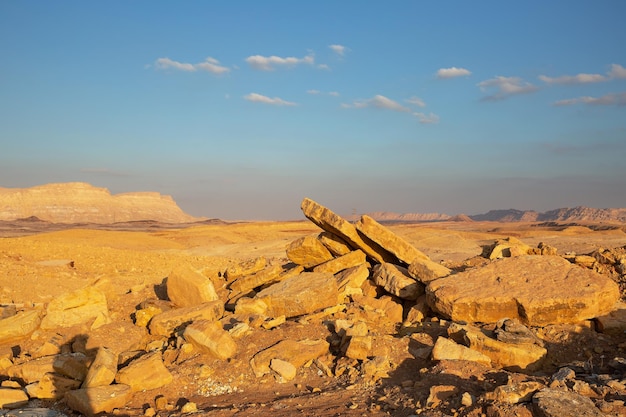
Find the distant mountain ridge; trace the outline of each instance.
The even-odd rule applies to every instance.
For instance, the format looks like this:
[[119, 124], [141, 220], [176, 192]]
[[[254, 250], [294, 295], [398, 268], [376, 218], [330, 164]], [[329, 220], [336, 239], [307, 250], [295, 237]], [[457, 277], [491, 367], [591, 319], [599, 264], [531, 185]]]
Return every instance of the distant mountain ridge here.
[[0, 188], [0, 220], [14, 220], [35, 217], [42, 220], [54, 223], [91, 223], [108, 224], [112, 223], [151, 220], [167, 223], [183, 223], [204, 220], [185, 213], [176, 203], [172, 197], [155, 192], [137, 192], [123, 193], [112, 195], [108, 189], [95, 187], [87, 183], [74, 182], [70, 183], [55, 183], [26, 188]]
[[581, 206], [571, 208], [562, 208], [541, 212], [530, 210], [507, 209], [491, 210], [484, 214], [470, 215], [461, 214], [454, 216], [450, 216], [446, 214], [434, 213], [421, 214], [417, 213], [408, 213], [400, 214], [388, 212], [380, 212], [368, 213], [366, 214], [378, 221], [483, 221], [506, 222], [589, 222], [593, 223], [602, 222], [609, 222], [626, 223], [626, 208], [593, 208]]

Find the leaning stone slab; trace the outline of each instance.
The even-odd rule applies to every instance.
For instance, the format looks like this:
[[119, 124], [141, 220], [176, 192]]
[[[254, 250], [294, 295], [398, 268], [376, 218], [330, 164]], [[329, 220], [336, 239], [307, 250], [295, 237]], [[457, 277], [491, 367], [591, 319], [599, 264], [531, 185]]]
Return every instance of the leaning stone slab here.
[[75, 411], [90, 417], [100, 413], [112, 413], [114, 409], [124, 407], [128, 401], [132, 398], [132, 393], [131, 388], [127, 385], [117, 384], [114, 385], [85, 388], [72, 391], [65, 394], [65, 400], [68, 406]]
[[362, 264], [346, 269], [336, 274], [335, 276], [337, 280], [339, 290], [343, 292], [352, 289], [360, 289], [364, 282], [369, 278], [370, 272], [368, 267], [369, 265], [367, 262]]
[[111, 384], [114, 380], [117, 372], [118, 356], [115, 352], [105, 347], [100, 347], [97, 352], [95, 358], [89, 368], [86, 376], [82, 384], [82, 388], [88, 388], [98, 386], [103, 386]]
[[328, 353], [329, 343], [324, 340], [312, 340], [306, 339], [301, 341], [287, 340], [283, 340], [272, 346], [255, 354], [249, 362], [256, 376], [261, 377], [269, 373], [271, 369], [270, 366], [273, 359], [278, 359], [289, 362], [297, 369], [306, 363]]
[[417, 280], [425, 284], [429, 283], [430, 281], [450, 275], [452, 271], [446, 267], [429, 259], [423, 259], [417, 258], [408, 266], [408, 271], [411, 276]]
[[134, 392], [159, 388], [165, 386], [173, 381], [173, 376], [167, 369], [164, 364], [160, 352], [149, 353], [133, 361], [126, 367], [118, 371], [115, 380], [118, 384], [124, 384], [130, 386], [131, 390]]
[[401, 266], [388, 263], [384, 263], [374, 266], [372, 271], [373, 279], [376, 284], [382, 287], [388, 292], [401, 298], [407, 300], [416, 300], [420, 295], [424, 294], [425, 289], [423, 284], [417, 281], [409, 275], [407, 269]]
[[65, 354], [53, 355], [34, 359], [20, 364], [14, 365], [7, 369], [7, 375], [12, 378], [20, 379], [27, 383], [31, 383], [39, 381], [41, 377], [47, 373], [57, 373], [81, 381], [85, 377], [87, 369], [86, 365], [87, 359], [85, 355], [81, 353], [63, 353]]
[[313, 270], [314, 272], [335, 274], [346, 269], [366, 263], [366, 258], [365, 253], [360, 250], [355, 250], [345, 255], [335, 258], [317, 266]]
[[217, 321], [200, 320], [193, 323], [186, 327], [183, 336], [190, 343], [202, 351], [210, 354], [220, 359], [225, 360], [234, 356], [237, 351], [237, 345], [229, 332], [224, 330], [221, 323]]
[[183, 307], [187, 307], [213, 301], [219, 299], [212, 281], [190, 266], [185, 264], [174, 268], [170, 273], [167, 279], [167, 293], [168, 297], [176, 306]]
[[232, 281], [240, 277], [256, 273], [264, 269], [267, 265], [267, 261], [265, 257], [262, 256], [260, 257], [243, 261], [236, 265], [227, 268], [224, 273], [224, 277], [228, 281]]
[[329, 232], [324, 231], [320, 232], [317, 238], [332, 254], [336, 256], [340, 256], [344, 255], [348, 253], [352, 250], [345, 240], [338, 236], [334, 234]]
[[294, 241], [287, 247], [286, 252], [287, 258], [292, 262], [298, 265], [302, 265], [306, 268], [310, 268], [330, 260], [334, 257], [324, 244], [317, 238], [313, 236], [305, 236]]
[[620, 335], [626, 333], [626, 303], [619, 301], [615, 306], [613, 310], [607, 314], [596, 318], [597, 325], [600, 332], [612, 335]]
[[536, 393], [532, 398], [533, 408], [533, 415], [540, 417], [602, 417], [606, 415], [597, 408], [591, 399], [576, 393], [558, 389], [545, 388]]
[[301, 208], [305, 216], [320, 228], [339, 237], [344, 240], [354, 249], [361, 249], [366, 255], [379, 262], [385, 261], [388, 262], [393, 262], [395, 257], [374, 242], [361, 236], [353, 225], [327, 208], [308, 198], [304, 198], [301, 204]]
[[0, 344], [13, 342], [29, 335], [37, 329], [40, 325], [42, 312], [39, 310], [32, 310], [30, 311], [20, 312], [13, 316], [6, 318], [0, 320]]
[[169, 337], [172, 333], [180, 327], [194, 321], [203, 319], [213, 321], [220, 319], [224, 313], [224, 305], [221, 301], [217, 300], [212, 302], [204, 303], [199, 305], [171, 310], [155, 315], [150, 322], [149, 327], [151, 335], [156, 335]]
[[355, 225], [356, 229], [368, 238], [376, 243], [387, 251], [394, 255], [400, 262], [406, 265], [410, 265], [415, 259], [420, 259], [429, 260], [428, 256], [419, 250], [387, 228], [379, 223], [369, 216], [363, 215], [360, 220]]
[[24, 390], [20, 389], [16, 389], [10, 388], [0, 387], [0, 409], [14, 409], [22, 407], [28, 404], [29, 397]]
[[516, 318], [526, 325], [535, 326], [575, 323], [607, 314], [613, 310], [615, 304], [620, 297], [619, 287], [610, 278], [572, 264], [559, 256], [539, 256], [527, 255], [511, 258], [505, 258], [492, 262], [486, 266], [469, 270], [430, 282], [426, 289], [429, 303], [434, 310], [455, 321], [494, 323], [503, 318]]
[[230, 289], [238, 293], [244, 293], [269, 282], [276, 281], [283, 271], [281, 264], [275, 264], [253, 274], [240, 277], [230, 284]]
[[266, 314], [270, 317], [278, 317], [283, 315], [288, 318], [311, 313], [318, 310], [338, 304], [338, 298], [339, 294], [336, 280], [333, 274], [327, 273], [306, 272], [290, 278], [273, 285], [263, 290], [256, 295], [256, 298], [261, 300], [268, 306]]
[[103, 315], [108, 317], [108, 310], [106, 297], [102, 292], [93, 287], [87, 287], [73, 292], [62, 295], [49, 303], [47, 309], [46, 315], [41, 322], [41, 328], [47, 330], [59, 327], [70, 327], [78, 324], [82, 324], [95, 319]]

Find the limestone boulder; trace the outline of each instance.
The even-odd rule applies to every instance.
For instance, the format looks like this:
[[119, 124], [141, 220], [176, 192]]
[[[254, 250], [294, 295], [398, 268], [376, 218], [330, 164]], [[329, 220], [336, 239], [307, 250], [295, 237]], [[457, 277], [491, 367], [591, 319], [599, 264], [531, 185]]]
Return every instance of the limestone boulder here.
[[210, 354], [220, 359], [225, 360], [234, 356], [237, 351], [237, 344], [228, 331], [224, 330], [222, 324], [218, 321], [199, 320], [186, 327], [183, 336], [186, 340], [202, 351]]
[[68, 406], [73, 410], [90, 417], [102, 413], [112, 413], [114, 409], [124, 407], [128, 401], [132, 398], [132, 393], [131, 388], [127, 385], [119, 384], [102, 386], [78, 389], [66, 393], [64, 398]]
[[167, 279], [167, 293], [168, 297], [176, 306], [183, 307], [187, 307], [217, 300], [219, 299], [212, 281], [190, 266], [185, 264], [174, 268], [170, 273]]
[[26, 390], [30, 398], [49, 399], [60, 399], [64, 397], [65, 393], [79, 388], [82, 382], [71, 378], [52, 373], [46, 373], [41, 377], [39, 381], [26, 386]]
[[488, 258], [492, 260], [507, 257], [513, 257], [527, 255], [533, 253], [533, 248], [518, 239], [514, 237], [509, 237], [497, 240], [488, 250]]
[[40, 310], [33, 310], [29, 311], [20, 312], [12, 316], [6, 318], [0, 319], [0, 344], [13, 342], [29, 335], [35, 331], [40, 326], [42, 313]]
[[430, 281], [450, 275], [452, 271], [448, 268], [429, 259], [415, 258], [408, 268], [408, 274], [415, 279], [425, 284], [429, 283]]
[[119, 384], [128, 385], [131, 389], [134, 392], [159, 388], [165, 386], [173, 381], [173, 376], [164, 365], [161, 353], [157, 351], [143, 355], [139, 358], [134, 360], [127, 366], [119, 370], [114, 380]]
[[115, 352], [105, 347], [100, 347], [97, 352], [95, 358], [89, 367], [87, 374], [82, 384], [82, 388], [88, 388], [98, 386], [103, 386], [111, 384], [114, 380], [117, 372], [118, 356]]
[[278, 279], [283, 271], [282, 265], [276, 264], [267, 267], [262, 270], [250, 275], [245, 275], [238, 278], [230, 284], [230, 289], [237, 293], [243, 293], [248, 292], [255, 288]]
[[87, 287], [60, 296], [49, 303], [46, 311], [46, 315], [41, 322], [41, 328], [46, 330], [61, 327], [69, 327], [80, 324], [86, 323], [101, 316], [108, 316], [108, 310], [106, 297], [102, 292], [93, 287]]
[[372, 272], [372, 276], [375, 283], [383, 288], [389, 293], [406, 300], [416, 300], [420, 295], [424, 294], [425, 289], [424, 284], [418, 282], [410, 276], [407, 269], [401, 266], [388, 263], [383, 263], [374, 266]]
[[362, 234], [396, 257], [402, 263], [408, 266], [416, 259], [429, 260], [428, 256], [414, 247], [414, 246], [369, 216], [363, 215], [359, 221], [355, 225], [356, 229]]
[[308, 198], [304, 198], [301, 204], [301, 209], [306, 217], [320, 228], [341, 238], [353, 249], [360, 249], [369, 257], [379, 262], [393, 262], [396, 258], [370, 239], [359, 234], [354, 225], [344, 219], [327, 208]]
[[481, 363], [488, 366], [491, 365], [491, 360], [487, 355], [457, 343], [450, 339], [443, 337], [439, 337], [435, 343], [431, 353], [433, 360], [463, 360]]
[[246, 275], [250, 275], [258, 272], [264, 269], [267, 265], [267, 259], [263, 256], [257, 258], [245, 260], [235, 265], [228, 267], [224, 272], [224, 278], [229, 281], [232, 281], [238, 278]]
[[503, 318], [515, 318], [529, 326], [544, 326], [550, 324], [574, 323], [604, 315], [612, 311], [620, 295], [618, 285], [609, 278], [589, 270], [577, 266], [558, 256], [542, 256], [527, 255], [517, 257], [500, 259], [486, 265], [432, 281], [426, 287], [429, 305], [437, 312], [455, 321], [493, 323]]
[[295, 264], [304, 266], [306, 268], [310, 268], [330, 260], [334, 257], [327, 248], [319, 239], [314, 236], [306, 236], [292, 242], [286, 249], [286, 254], [288, 259]]
[[303, 366], [307, 362], [314, 360], [328, 353], [329, 343], [324, 340], [311, 340], [307, 339], [298, 341], [286, 339], [254, 355], [250, 362], [252, 369], [257, 377], [261, 377], [271, 372], [271, 361], [277, 359], [288, 362], [296, 368]]
[[591, 399], [580, 394], [559, 389], [544, 388], [535, 394], [532, 399], [533, 407], [533, 415], [540, 417], [602, 417], [607, 415], [599, 410]]
[[335, 256], [340, 256], [344, 255], [348, 253], [352, 250], [345, 240], [338, 236], [334, 234], [329, 232], [324, 231], [319, 233], [317, 239]]
[[463, 339], [470, 349], [481, 353], [488, 357], [491, 361], [492, 366], [518, 372], [534, 371], [541, 367], [548, 351], [543, 347], [533, 344], [512, 344], [499, 341], [489, 336], [479, 329], [473, 326], [465, 325], [461, 325], [454, 323], [449, 326], [448, 332], [454, 340]]
[[4, 387], [0, 387], [0, 409], [13, 409], [20, 408], [27, 405], [29, 398], [25, 391], [21, 389], [8, 388]]
[[327, 273], [306, 272], [275, 284], [263, 290], [256, 295], [257, 299], [261, 300], [268, 306], [267, 311], [267, 315], [271, 317], [278, 317], [283, 315], [288, 318], [311, 313], [317, 310], [332, 306], [338, 304], [338, 297], [339, 293], [336, 279], [333, 274]]
[[183, 330], [179, 328], [185, 324], [197, 320], [206, 320], [213, 321], [218, 320], [224, 315], [224, 305], [221, 301], [217, 300], [212, 302], [204, 303], [199, 305], [171, 310], [155, 315], [149, 323], [150, 334], [168, 337], [177, 330]]

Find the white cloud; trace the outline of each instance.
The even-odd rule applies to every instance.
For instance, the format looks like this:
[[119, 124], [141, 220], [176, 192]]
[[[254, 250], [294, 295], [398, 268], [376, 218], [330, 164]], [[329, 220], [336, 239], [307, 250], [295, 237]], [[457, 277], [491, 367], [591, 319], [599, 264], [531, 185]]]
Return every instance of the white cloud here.
[[536, 91], [537, 87], [525, 81], [518, 77], [509, 77], [497, 76], [497, 77], [483, 81], [477, 84], [482, 91], [493, 91], [493, 93], [485, 97], [484, 100], [492, 101], [505, 99], [511, 96], [521, 94], [530, 93]]
[[339, 93], [335, 91], [327, 92], [323, 92], [319, 90], [313, 89], [309, 89], [311, 90], [307, 90], [307, 93], [313, 95], [329, 95], [335, 97], [339, 96], [340, 95]]
[[442, 79], [453, 78], [463, 76], [467, 76], [472, 75], [470, 71], [464, 68], [451, 67], [449, 68], [442, 68], [438, 70], [436, 74], [438, 79]]
[[347, 51], [347, 49], [345, 46], [337, 44], [332, 44], [334, 45], [329, 45], [329, 48], [334, 52], [340, 56], [344, 56]]
[[615, 79], [622, 79], [626, 78], [626, 68], [618, 64], [612, 64], [610, 69], [605, 75], [599, 74], [592, 74], [582, 73], [571, 76], [567, 75], [556, 77], [549, 77], [545, 75], [540, 75], [538, 78], [542, 81], [548, 84], [585, 84], [603, 82], [609, 81]]
[[626, 68], [618, 64], [611, 64], [611, 69], [608, 74], [610, 78], [617, 79], [625, 79], [626, 77]]
[[421, 99], [415, 96], [413, 96], [408, 99], [405, 100], [405, 102], [415, 105], [419, 107], [424, 107], [426, 106], [425, 102]]
[[561, 100], [554, 103], [555, 106], [563, 106], [579, 104], [598, 105], [617, 105], [622, 106], [626, 105], [626, 91], [621, 93], [613, 93], [598, 97], [585, 96], [576, 98]]
[[307, 90], [307, 92], [308, 94], [317, 95], [321, 93], [319, 90], [311, 89], [309, 90]]
[[338, 97], [340, 95], [339, 92], [333, 91], [332, 91], [328, 93], [331, 96]]
[[549, 77], [541, 74], [538, 78], [542, 81], [548, 84], [581, 84], [603, 82], [608, 80], [609, 78], [600, 74], [587, 74], [583, 73], [572, 76], [567, 75], [558, 77]]
[[318, 70], [319, 69], [326, 70], [330, 70], [330, 69], [329, 65], [325, 64], [321, 64], [317, 65]]
[[435, 124], [439, 122], [439, 116], [438, 116], [432, 112], [428, 114], [416, 112], [412, 114], [418, 118], [419, 122], [423, 124]]
[[364, 108], [368, 107], [372, 107], [382, 109], [386, 109], [399, 112], [411, 112], [411, 109], [408, 108], [393, 100], [381, 95], [377, 95], [372, 98], [365, 100], [356, 100], [351, 104], [343, 104], [342, 107]]
[[246, 62], [253, 68], [258, 70], [269, 71], [275, 70], [278, 67], [292, 67], [301, 64], [305, 64], [314, 65], [314, 54], [310, 54], [302, 58], [271, 56], [253, 55], [246, 58]]
[[206, 71], [215, 74], [221, 74], [229, 72], [229, 68], [220, 65], [219, 61], [211, 57], [207, 57], [204, 62], [195, 64], [178, 62], [165, 57], [166, 58], [160, 58], [155, 61], [156, 68], [161, 70], [172, 69], [189, 72], [202, 71]]
[[243, 97], [244, 99], [252, 102], [256, 102], [274, 105], [281, 106], [294, 106], [298, 103], [286, 101], [280, 98], [276, 97], [272, 98], [256, 93], [251, 93]]

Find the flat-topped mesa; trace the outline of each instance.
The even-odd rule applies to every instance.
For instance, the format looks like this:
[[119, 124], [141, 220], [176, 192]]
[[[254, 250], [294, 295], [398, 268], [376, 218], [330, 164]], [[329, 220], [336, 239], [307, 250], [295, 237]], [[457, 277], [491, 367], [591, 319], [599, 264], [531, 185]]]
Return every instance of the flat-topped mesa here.
[[27, 188], [0, 188], [0, 220], [16, 220], [34, 216], [42, 220], [57, 223], [80, 223], [85, 222], [105, 224], [119, 222], [151, 220], [169, 223], [182, 223], [203, 220], [187, 214], [181, 210], [171, 196], [163, 195], [156, 192], [137, 192], [116, 194], [112, 195], [108, 189], [96, 187], [86, 183], [75, 182], [49, 184]]
[[325, 207], [308, 198], [304, 198], [301, 205], [301, 208], [305, 216], [316, 225], [327, 232], [332, 233], [340, 237], [354, 249], [360, 249], [369, 257], [379, 262], [397, 262], [396, 257], [376, 243], [372, 241], [367, 237], [360, 235], [354, 225], [349, 222]]

